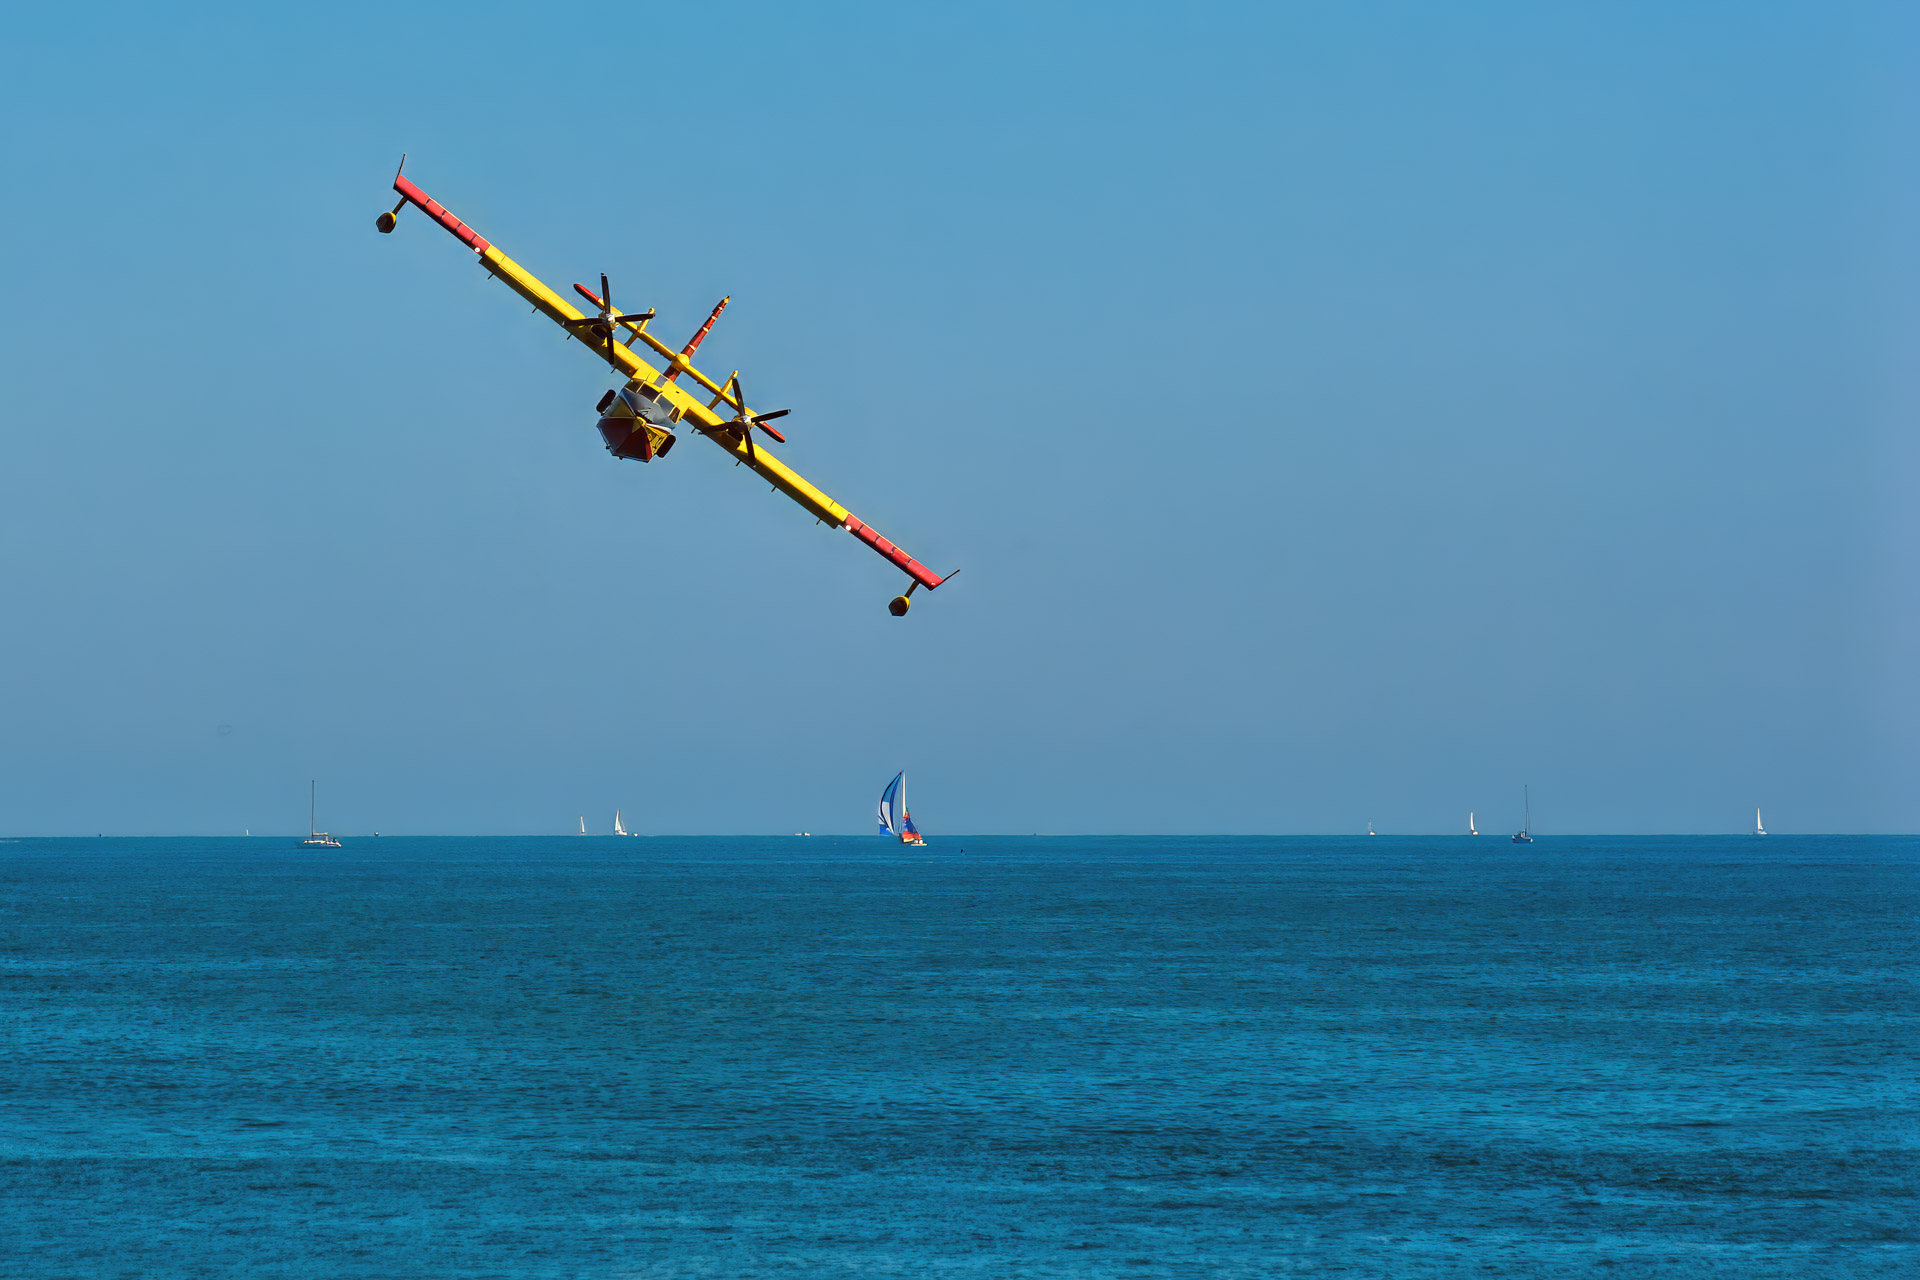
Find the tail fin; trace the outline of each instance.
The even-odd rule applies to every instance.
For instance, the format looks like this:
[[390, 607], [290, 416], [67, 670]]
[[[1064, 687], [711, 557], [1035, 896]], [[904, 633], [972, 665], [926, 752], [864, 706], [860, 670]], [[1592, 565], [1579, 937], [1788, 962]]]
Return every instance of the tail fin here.
[[[730, 301], [730, 295], [721, 299], [702, 326], [683, 348], [680, 354], [683, 359], [689, 360], [698, 349], [713, 328], [715, 323]], [[670, 371], [667, 378], [668, 383], [675, 382], [683, 370], [676, 368]]]

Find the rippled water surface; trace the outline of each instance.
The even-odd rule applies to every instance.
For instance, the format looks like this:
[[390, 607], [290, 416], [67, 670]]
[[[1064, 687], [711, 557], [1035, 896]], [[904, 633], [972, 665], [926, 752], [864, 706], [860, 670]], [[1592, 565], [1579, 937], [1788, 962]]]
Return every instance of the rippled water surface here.
[[1920, 841], [1777, 836], [1761, 839], [1236, 839], [944, 838], [910, 855], [878, 839], [362, 839], [319, 852], [274, 839], [0, 842], [0, 1274], [26, 1276], [1589, 1276], [1918, 1275], [1915, 980]]

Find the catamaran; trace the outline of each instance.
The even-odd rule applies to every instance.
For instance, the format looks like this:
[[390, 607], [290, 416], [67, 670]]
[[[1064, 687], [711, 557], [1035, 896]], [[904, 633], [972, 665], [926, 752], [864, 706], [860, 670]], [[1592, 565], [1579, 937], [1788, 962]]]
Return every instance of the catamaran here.
[[321, 847], [338, 848], [343, 847], [340, 841], [328, 833], [317, 831], [315, 820], [317, 811], [315, 805], [316, 794], [314, 781], [310, 779], [310, 837], [300, 842], [302, 847]]
[[1761, 811], [1757, 806], [1756, 811], [1755, 829], [1753, 834], [1757, 836], [1763, 836], [1767, 834], [1761, 820]]
[[903, 771], [887, 786], [880, 798], [878, 808], [879, 834], [897, 836], [902, 844], [924, 846], [926, 842], [914, 826], [906, 805], [906, 786]]
[[1523, 828], [1512, 837], [1512, 843], [1532, 843], [1533, 839], [1530, 834], [1530, 790], [1523, 785], [1523, 803], [1525, 807], [1525, 814], [1523, 822]]
[[630, 834], [623, 828], [621, 818], [621, 811], [617, 808], [613, 824], [613, 831], [616, 836], [626, 836]]

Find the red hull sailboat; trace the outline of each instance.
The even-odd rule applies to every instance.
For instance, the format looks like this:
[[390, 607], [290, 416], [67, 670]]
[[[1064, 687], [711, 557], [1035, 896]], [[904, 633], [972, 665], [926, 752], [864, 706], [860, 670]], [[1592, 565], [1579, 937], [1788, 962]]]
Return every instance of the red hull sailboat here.
[[878, 815], [880, 834], [897, 837], [903, 845], [924, 846], [926, 842], [914, 825], [907, 807], [904, 769], [884, 790], [879, 802]]

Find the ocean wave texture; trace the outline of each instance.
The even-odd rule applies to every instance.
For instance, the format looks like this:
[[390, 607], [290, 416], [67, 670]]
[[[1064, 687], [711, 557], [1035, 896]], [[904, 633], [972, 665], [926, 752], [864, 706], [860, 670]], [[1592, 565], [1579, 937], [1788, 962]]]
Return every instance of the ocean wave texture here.
[[1920, 921], [1920, 841], [1895, 837], [1587, 838], [1028, 838], [936, 836], [924, 851], [870, 838], [348, 839], [343, 850], [298, 849], [292, 839], [13, 840], [0, 843], [0, 1268], [10, 1277], [1002, 1277], [1907, 1276], [1919, 1274], [1915, 921]]

